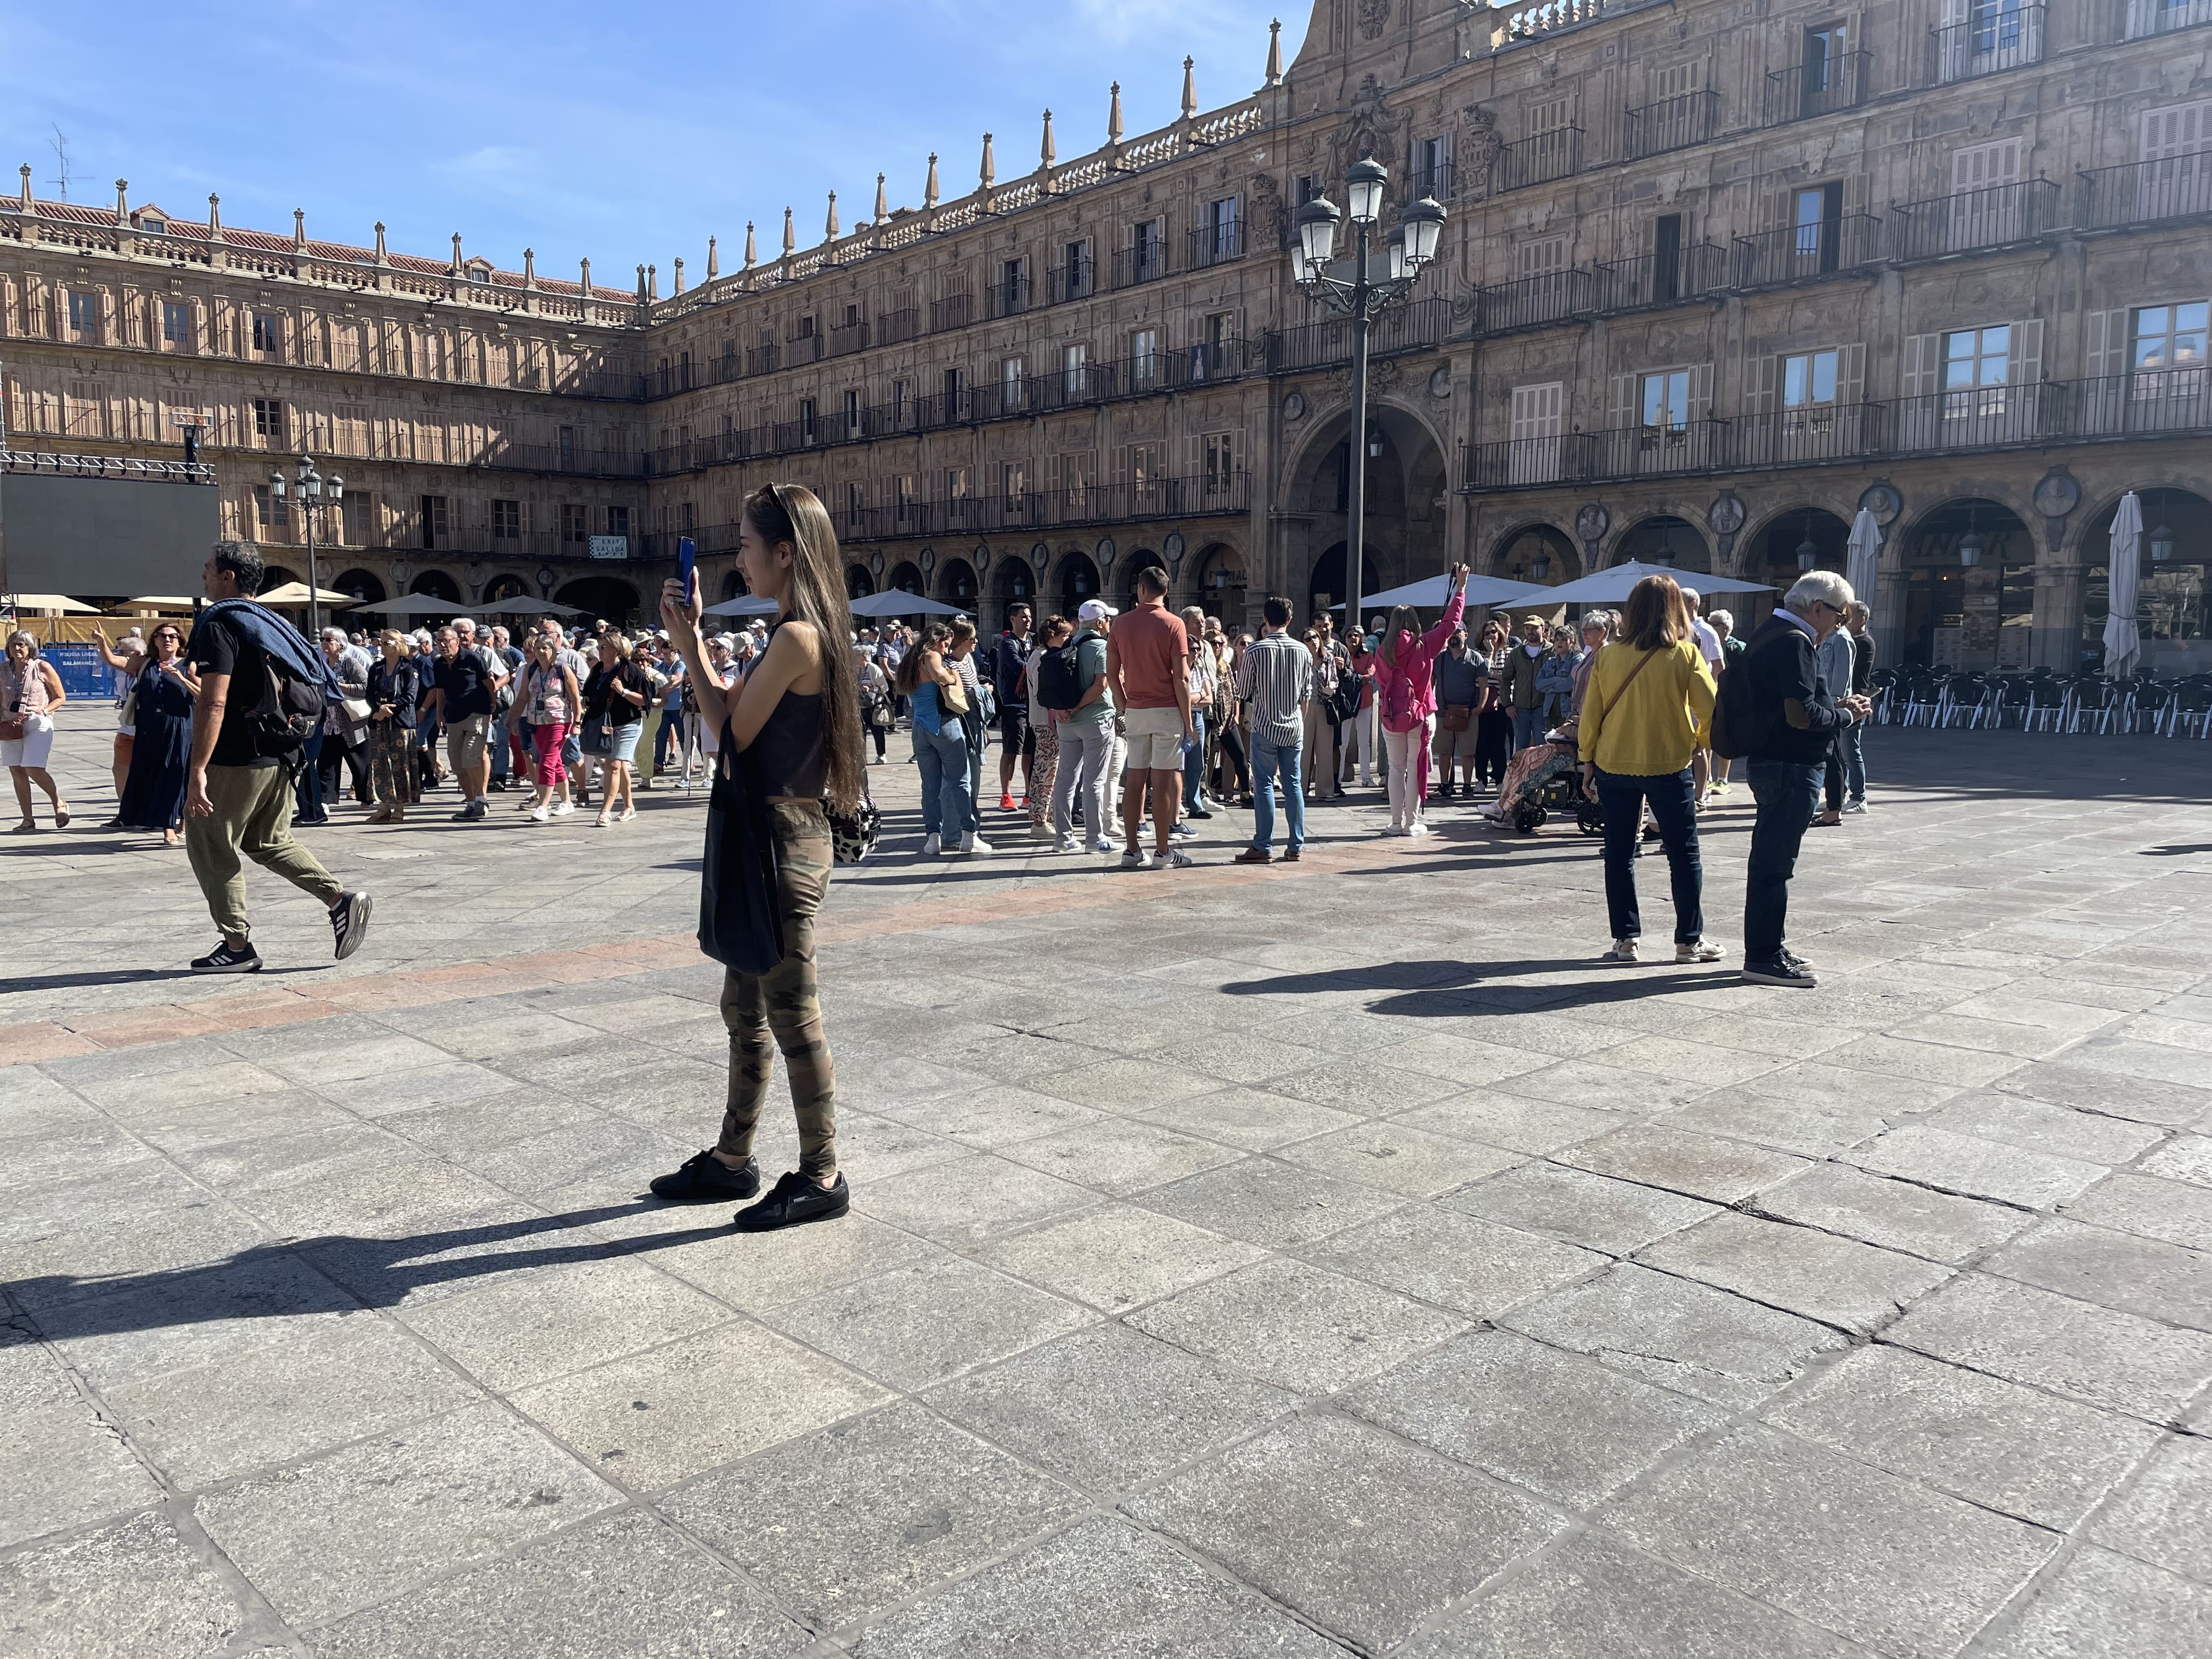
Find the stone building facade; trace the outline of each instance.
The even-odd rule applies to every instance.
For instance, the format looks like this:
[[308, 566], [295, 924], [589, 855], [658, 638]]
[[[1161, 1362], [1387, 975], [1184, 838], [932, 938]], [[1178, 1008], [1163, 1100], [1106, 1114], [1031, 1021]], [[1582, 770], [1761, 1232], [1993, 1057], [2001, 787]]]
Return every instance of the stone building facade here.
[[[708, 256], [704, 281], [613, 293], [467, 259], [434, 260], [172, 221], [153, 210], [18, 202], [0, 221], [9, 419], [18, 445], [173, 454], [173, 411], [204, 419], [233, 529], [283, 546], [298, 533], [260, 496], [271, 451], [337, 455], [360, 497], [325, 571], [343, 587], [425, 586], [465, 602], [541, 594], [617, 612], [642, 604], [684, 532], [697, 538], [710, 591], [731, 591], [737, 502], [768, 477], [814, 486], [836, 514], [855, 592], [899, 586], [999, 615], [1015, 596], [1060, 607], [1164, 566], [1176, 599], [1243, 617], [1267, 590], [1319, 605], [1343, 594], [1347, 470], [1357, 450], [1369, 466], [1366, 592], [1467, 558], [1480, 571], [1554, 582], [1630, 556], [1784, 584], [1807, 562], [1840, 568], [1849, 524], [1863, 506], [1885, 528], [1876, 617], [1889, 659], [2070, 668], [2100, 624], [2111, 514], [2131, 488], [2173, 553], [2145, 571], [2146, 658], [2162, 668], [2201, 661], [2212, 525], [2212, 396], [2203, 382], [2212, 234], [2212, 0], [1886, 0], [1841, 9], [1792, 0], [1569, 0], [1495, 9], [1462, 0], [1317, 0], [1302, 49], [1249, 99], [1205, 113], [1187, 63], [1180, 120], [1130, 138], [1111, 94], [1104, 145], [1063, 162], [1048, 114], [1035, 152], [1002, 170], [987, 135], [974, 188], [945, 200], [933, 157], [921, 202], [842, 227], [834, 197], [819, 240], [803, 251], [788, 210], [777, 258]], [[1292, 210], [1367, 152], [1393, 170], [1385, 224], [1420, 193], [1449, 210], [1442, 252], [1408, 303], [1378, 325], [1369, 428], [1350, 432], [1350, 335], [1296, 289], [1286, 252]]]

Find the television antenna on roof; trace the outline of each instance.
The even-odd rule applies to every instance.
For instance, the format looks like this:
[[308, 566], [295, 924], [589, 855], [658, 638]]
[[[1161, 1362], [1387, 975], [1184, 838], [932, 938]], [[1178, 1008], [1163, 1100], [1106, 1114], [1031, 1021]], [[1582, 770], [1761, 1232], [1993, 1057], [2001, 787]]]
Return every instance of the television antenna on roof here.
[[49, 181], [58, 188], [60, 201], [69, 202], [70, 165], [67, 149], [67, 137], [56, 123], [54, 128], [55, 138], [49, 143], [58, 157], [58, 178]]

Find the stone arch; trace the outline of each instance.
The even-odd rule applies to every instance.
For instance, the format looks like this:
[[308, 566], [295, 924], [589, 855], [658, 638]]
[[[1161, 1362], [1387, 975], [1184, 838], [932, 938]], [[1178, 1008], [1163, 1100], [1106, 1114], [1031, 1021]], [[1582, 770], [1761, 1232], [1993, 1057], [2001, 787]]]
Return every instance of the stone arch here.
[[[1364, 569], [1373, 568], [1378, 588], [1443, 569], [1450, 562], [1445, 528], [1449, 492], [1447, 441], [1425, 412], [1389, 396], [1371, 398], [1363, 447], [1382, 451], [1366, 455], [1367, 489]], [[1350, 533], [1348, 510], [1351, 453], [1351, 410], [1340, 403], [1310, 419], [1310, 429], [1283, 473], [1279, 499], [1292, 517], [1283, 520], [1280, 576], [1294, 596], [1303, 574], [1312, 592], [1311, 574]]]
[[851, 562], [846, 566], [845, 580], [848, 600], [868, 597], [876, 591], [873, 576], [865, 563]]
[[290, 583], [302, 581], [302, 578], [288, 567], [280, 564], [270, 563], [264, 565], [263, 579], [258, 592], [268, 592]]
[[1156, 550], [1139, 546], [1117, 560], [1119, 580], [1118, 591], [1121, 597], [1122, 608], [1126, 609], [1134, 605], [1136, 599], [1138, 571], [1148, 568], [1158, 568], [1164, 580], [1170, 579], [1166, 560]]
[[639, 590], [629, 580], [608, 575], [592, 575], [576, 578], [560, 586], [555, 597], [562, 604], [571, 605], [587, 613], [590, 619], [602, 618], [617, 625], [627, 625], [641, 613]]
[[[1955, 669], [2024, 669], [2031, 665], [2036, 547], [2027, 520], [2009, 505], [1990, 495], [1960, 493], [1928, 507], [1899, 534], [1896, 574], [1903, 591], [1900, 614], [1893, 619], [1899, 662], [1919, 665], [1946, 665]], [[1970, 536], [1979, 544], [1975, 564], [1966, 565], [1961, 555]]]
[[1658, 513], [1644, 516], [1621, 532], [1615, 539], [1605, 567], [1636, 561], [1663, 565], [1688, 573], [1711, 574], [1712, 567], [1711, 549], [1705, 532], [1680, 514]]
[[[2140, 672], [2160, 676], [2204, 672], [2212, 662], [2212, 628], [2208, 628], [2208, 606], [2212, 606], [2212, 503], [2198, 490], [2175, 486], [2136, 484], [2144, 528], [2139, 555], [2136, 615], [2141, 643]], [[2066, 652], [2055, 665], [2071, 668], [2078, 658], [2084, 666], [2101, 665], [2103, 630], [2109, 613], [2110, 532], [2124, 489], [2103, 502], [2084, 526], [2081, 544], [2081, 624], [2078, 647]], [[2170, 532], [2171, 553], [2166, 560], [2156, 559], [2153, 544], [2160, 530]]]
[[441, 569], [430, 568], [417, 573], [409, 582], [408, 592], [411, 594], [434, 598], [459, 606], [462, 592], [457, 579], [449, 573]]
[[1200, 548], [1197, 558], [1198, 604], [1210, 615], [1221, 618], [1226, 627], [1242, 626], [1247, 615], [1249, 577], [1242, 551], [1228, 541], [1214, 541]]
[[965, 557], [954, 557], [943, 561], [939, 568], [937, 598], [974, 617], [978, 614], [977, 600], [981, 591], [980, 581], [974, 567]]
[[343, 572], [329, 583], [333, 589], [348, 593], [357, 602], [366, 604], [380, 603], [389, 595], [384, 581], [372, 571], [356, 568]]
[[1061, 611], [1072, 617], [1082, 603], [1101, 597], [1103, 585], [1097, 566], [1088, 553], [1071, 548], [1061, 554], [1055, 586]]
[[501, 573], [489, 579], [484, 585], [481, 605], [489, 606], [515, 600], [529, 601], [532, 596], [529, 582], [524, 576], [513, 573]]
[[1485, 573], [1500, 579], [1559, 585], [1583, 575], [1582, 550], [1571, 535], [1547, 520], [1524, 520], [1494, 539]]
[[[1306, 586], [1308, 617], [1321, 615], [1330, 606], [1346, 600], [1349, 552], [1348, 544], [1340, 540], [1323, 552], [1312, 566]], [[1362, 556], [1362, 594], [1381, 591], [1389, 585], [1382, 578], [1378, 565], [1371, 554]]]
[[926, 585], [920, 567], [911, 561], [902, 561], [891, 569], [887, 583], [887, 589], [920, 595], [926, 592]]

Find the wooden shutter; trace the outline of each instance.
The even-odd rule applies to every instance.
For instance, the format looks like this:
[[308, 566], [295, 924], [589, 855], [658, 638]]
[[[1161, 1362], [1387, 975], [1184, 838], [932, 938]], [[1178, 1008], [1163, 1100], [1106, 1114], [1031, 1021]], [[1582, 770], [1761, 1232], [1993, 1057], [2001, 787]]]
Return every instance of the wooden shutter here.
[[1941, 390], [1942, 335], [1931, 333], [1908, 337], [1905, 343], [1904, 366], [1904, 395], [1909, 398], [1929, 395]]
[[1744, 394], [1746, 412], [1755, 415], [1770, 413], [1778, 406], [1781, 360], [1778, 356], [1770, 355], [1753, 359], [1748, 368]]
[[2025, 146], [2022, 139], [2016, 137], [1954, 151], [1952, 182], [1954, 194], [2011, 184], [2020, 181]]
[[2150, 161], [2196, 153], [2212, 149], [2212, 100], [2146, 112], [2142, 118], [2142, 160]]
[[1560, 433], [1563, 409], [1563, 382], [1553, 382], [1512, 388], [1510, 437], [1515, 441], [1556, 436]]
[[1614, 429], [1633, 427], [1638, 424], [1637, 388], [1638, 377], [1631, 374], [1611, 376], [1609, 383], [1608, 427]]
[[2014, 386], [2032, 386], [2042, 379], [2042, 345], [2044, 325], [2040, 318], [2015, 321], [2011, 327], [2008, 368], [2008, 382]]
[[1711, 410], [1713, 377], [1713, 365], [1706, 364], [1689, 366], [1686, 418], [1692, 426], [1709, 419]]
[[2086, 374], [2092, 379], [2124, 374], [2129, 369], [2130, 310], [2123, 308], [2088, 313], [2087, 317]]
[[1861, 343], [1844, 345], [1838, 349], [1837, 403], [1840, 405], [1857, 404], [1864, 400], [1865, 345]]
[[1114, 481], [1118, 483], [1127, 483], [1133, 481], [1133, 446], [1123, 444], [1114, 448]]

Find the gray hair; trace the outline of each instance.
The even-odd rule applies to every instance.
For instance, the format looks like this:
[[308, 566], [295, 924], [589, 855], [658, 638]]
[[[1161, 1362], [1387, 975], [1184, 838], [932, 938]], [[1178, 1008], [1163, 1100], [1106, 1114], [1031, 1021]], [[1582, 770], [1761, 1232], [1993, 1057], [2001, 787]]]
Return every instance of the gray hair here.
[[326, 641], [334, 638], [342, 645], [349, 643], [343, 630], [333, 625], [325, 627], [320, 633], [320, 638]]
[[1698, 590], [1683, 584], [1679, 588], [1683, 599], [1693, 617], [1698, 611], [1701, 603], [1701, 596]]
[[1846, 578], [1833, 571], [1816, 570], [1802, 574], [1785, 593], [1784, 607], [1802, 617], [1807, 608], [1816, 603], [1828, 605], [1841, 613], [1855, 602], [1855, 594]]
[[1723, 609], [1715, 609], [1707, 613], [1707, 620], [1717, 630], [1725, 634], [1733, 632], [1734, 619], [1731, 612]]
[[418, 628], [414, 633], [412, 636], [416, 642], [426, 647], [429, 647], [434, 641], [434, 637], [428, 628]]

